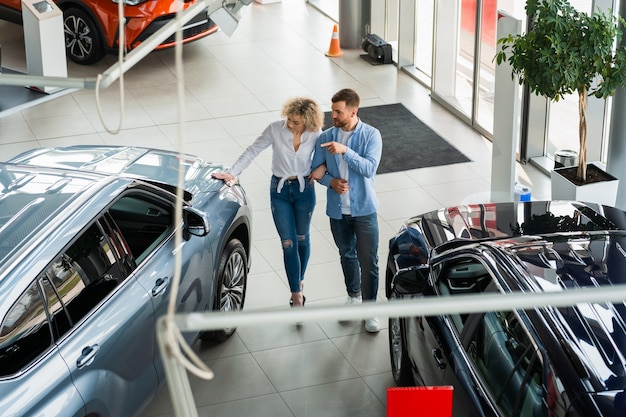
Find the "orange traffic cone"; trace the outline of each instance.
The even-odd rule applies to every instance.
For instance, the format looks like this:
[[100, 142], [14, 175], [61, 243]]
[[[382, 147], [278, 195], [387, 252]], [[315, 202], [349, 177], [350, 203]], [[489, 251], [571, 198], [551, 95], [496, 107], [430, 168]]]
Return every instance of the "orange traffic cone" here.
[[343, 53], [340, 48], [340, 44], [338, 34], [338, 26], [339, 25], [335, 24], [333, 30], [332, 36], [329, 49], [327, 53], [325, 55], [329, 57], [339, 57], [343, 55]]

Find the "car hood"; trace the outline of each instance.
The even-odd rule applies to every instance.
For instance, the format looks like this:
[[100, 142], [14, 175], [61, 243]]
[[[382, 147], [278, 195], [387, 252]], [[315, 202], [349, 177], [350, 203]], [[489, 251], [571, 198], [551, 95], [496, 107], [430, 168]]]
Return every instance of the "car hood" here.
[[[573, 289], [616, 286], [626, 284], [626, 255], [623, 249], [626, 245], [626, 231], [574, 233], [548, 236], [531, 244], [514, 244], [515, 239], [506, 239], [500, 250], [521, 267], [519, 271], [525, 271], [525, 278], [521, 281], [512, 274], [503, 274], [503, 279], [513, 287], [518, 287], [523, 291], [546, 292], [561, 292]], [[581, 380], [586, 380], [585, 389], [589, 392], [598, 392], [599, 398], [626, 389], [626, 303], [590, 302], [560, 307], [550, 306], [542, 309], [542, 316], [532, 318], [537, 328], [548, 328], [553, 335], [547, 338], [558, 342]], [[560, 352], [553, 357], [554, 366], [558, 368], [564, 364]], [[626, 403], [624, 398], [620, 416], [624, 414]], [[617, 415], [610, 413], [602, 415]]]
[[176, 187], [178, 183], [178, 174], [179, 164], [184, 168], [184, 189], [194, 195], [201, 192], [216, 191], [221, 187], [223, 181], [213, 179], [211, 173], [224, 170], [222, 165], [210, 164], [195, 156], [186, 155], [181, 159], [178, 153], [170, 151], [136, 147], [106, 146], [71, 146], [69, 147], [42, 148], [29, 151], [13, 158], [9, 162], [98, 173], [109, 175], [120, 175], [147, 181], [165, 184], [171, 187]]

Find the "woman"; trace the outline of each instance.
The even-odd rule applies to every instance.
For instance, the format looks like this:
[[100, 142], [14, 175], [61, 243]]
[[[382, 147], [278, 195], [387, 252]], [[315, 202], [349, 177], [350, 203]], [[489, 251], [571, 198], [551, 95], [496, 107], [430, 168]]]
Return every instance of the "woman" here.
[[297, 97], [289, 100], [283, 105], [281, 115], [284, 119], [270, 123], [261, 134], [240, 156], [227, 172], [212, 174], [215, 178], [231, 181], [250, 165], [253, 159], [265, 149], [272, 145], [273, 150], [270, 195], [272, 214], [282, 245], [285, 268], [291, 292], [290, 306], [304, 306], [305, 298], [302, 293], [304, 276], [310, 255], [310, 227], [312, 214], [316, 201], [313, 181], [308, 178], [311, 172], [311, 161], [317, 138], [321, 132], [324, 119], [324, 115], [319, 106], [313, 99]]

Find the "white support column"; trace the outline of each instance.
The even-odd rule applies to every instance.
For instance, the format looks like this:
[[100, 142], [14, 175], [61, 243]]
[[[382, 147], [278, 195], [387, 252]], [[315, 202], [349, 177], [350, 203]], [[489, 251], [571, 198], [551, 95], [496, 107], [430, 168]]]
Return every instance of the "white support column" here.
[[[619, 183], [615, 206], [623, 210], [626, 210], [626, 132], [626, 121], [623, 115], [626, 104], [626, 93], [623, 88], [618, 87], [617, 91], [613, 98], [610, 133], [609, 138], [609, 145], [607, 161], [607, 171], [620, 180]], [[619, 14], [622, 18], [626, 16], [626, 1], [620, 1]], [[622, 45], [626, 44], [626, 39], [622, 38]]]
[[[587, 161], [592, 162], [597, 161], [601, 161], [602, 157], [602, 148], [605, 129], [605, 121], [609, 115], [607, 103], [606, 99], [599, 99], [593, 96], [589, 96], [587, 103]], [[615, 13], [617, 5], [615, 0], [594, 0], [592, 6], [592, 11], [601, 11], [607, 13]]]
[[386, 0], [371, 0], [370, 21], [370, 33], [379, 34], [379, 36], [383, 36], [385, 32], [386, 4]]
[[433, 93], [442, 97], [455, 97], [456, 83], [457, 58], [459, 49], [459, 34], [461, 10], [461, 0], [440, 0], [436, 2], [435, 15], [435, 41], [434, 56]]
[[415, 44], [416, 40], [415, 20], [417, 3], [412, 0], [400, 0], [399, 7], [399, 30], [397, 66], [401, 68], [407, 65], [414, 65]]
[[[520, 88], [516, 80], [511, 77], [511, 67], [506, 61], [496, 66], [495, 77], [494, 118], [491, 183], [491, 202], [513, 201], [514, 196], [516, 150], [519, 134], [519, 92]], [[497, 25], [497, 40], [510, 34], [519, 34], [521, 30], [521, 21], [499, 10]]]

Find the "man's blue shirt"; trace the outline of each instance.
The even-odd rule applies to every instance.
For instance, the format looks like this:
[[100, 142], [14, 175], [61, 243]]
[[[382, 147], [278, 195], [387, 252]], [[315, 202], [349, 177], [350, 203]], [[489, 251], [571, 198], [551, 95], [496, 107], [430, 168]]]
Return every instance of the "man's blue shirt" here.
[[326, 174], [319, 182], [327, 187], [327, 204], [326, 213], [330, 218], [341, 219], [342, 215], [340, 195], [330, 188], [330, 183], [333, 178], [341, 178], [339, 167], [339, 158], [344, 158], [349, 168], [350, 205], [352, 217], [369, 215], [377, 212], [379, 204], [374, 187], [374, 181], [376, 173], [382, 154], [382, 138], [380, 132], [375, 128], [359, 120], [354, 132], [347, 143], [348, 151], [343, 155], [339, 154], [331, 155], [321, 144], [332, 141], [337, 141], [337, 134], [338, 128], [332, 127], [326, 130], [318, 137], [312, 163], [313, 169], [326, 163]]

